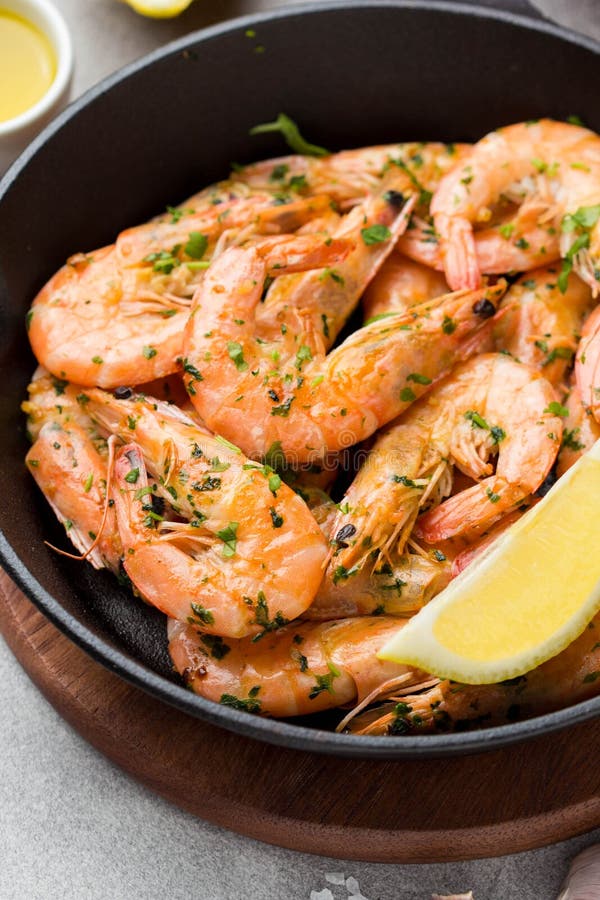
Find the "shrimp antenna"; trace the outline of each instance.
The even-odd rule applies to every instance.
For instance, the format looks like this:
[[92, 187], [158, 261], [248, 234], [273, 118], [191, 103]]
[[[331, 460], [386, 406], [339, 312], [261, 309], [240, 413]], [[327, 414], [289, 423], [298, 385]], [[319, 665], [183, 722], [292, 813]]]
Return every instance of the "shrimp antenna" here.
[[108, 452], [107, 473], [103, 514], [99, 530], [93, 541], [85, 552], [80, 555], [73, 554], [59, 548], [47, 541], [43, 543], [54, 551], [62, 556], [78, 561], [85, 561], [99, 543], [106, 525], [110, 503], [110, 485], [113, 474], [114, 466], [115, 446], [119, 439], [115, 435], [111, 435], [107, 440]]

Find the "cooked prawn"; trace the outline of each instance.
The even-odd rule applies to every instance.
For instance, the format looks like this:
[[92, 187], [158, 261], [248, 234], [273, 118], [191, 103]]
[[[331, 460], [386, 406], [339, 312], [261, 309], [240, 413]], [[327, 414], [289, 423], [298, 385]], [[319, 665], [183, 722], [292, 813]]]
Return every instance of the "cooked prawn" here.
[[209, 221], [205, 215], [175, 217], [175, 222], [155, 222], [122, 232], [115, 244], [90, 253], [74, 255], [49, 281], [38, 294], [28, 315], [29, 338], [35, 355], [55, 376], [86, 386], [116, 387], [123, 384], [139, 384], [169, 375], [177, 370], [184, 325], [188, 317], [192, 296], [215, 250], [215, 243], [224, 230], [245, 227], [239, 239], [278, 234], [284, 229], [297, 228], [311, 216], [320, 214], [329, 202], [327, 198], [312, 198], [274, 207], [272, 197], [261, 199], [253, 197], [246, 201], [234, 200], [218, 217], [215, 206]]
[[404, 171], [406, 188], [413, 187], [428, 195], [434, 190], [441, 178], [464, 158], [470, 147], [465, 144], [451, 144], [412, 142], [402, 144], [382, 145], [343, 151], [322, 157], [291, 155], [248, 165], [232, 174], [231, 179], [245, 184], [255, 191], [272, 190], [274, 186], [281, 190], [297, 189], [310, 194], [326, 194], [343, 208], [351, 205], [378, 187], [382, 177], [393, 165]]
[[480, 725], [490, 726], [546, 713], [582, 701], [598, 694], [600, 685], [597, 674], [600, 669], [600, 617], [597, 616], [583, 633], [561, 653], [525, 675], [499, 683], [477, 686], [444, 681], [420, 693], [407, 693], [356, 716], [350, 724], [349, 731], [359, 734], [391, 734], [426, 733], [432, 731], [447, 731]]
[[493, 214], [493, 209], [503, 196], [518, 202], [540, 202], [545, 210], [537, 221], [557, 233], [561, 232], [560, 249], [567, 262], [597, 294], [600, 287], [596, 277], [600, 252], [600, 137], [582, 127], [545, 119], [534, 122], [516, 124], [490, 133], [475, 145], [463, 163], [443, 178], [432, 199], [431, 211], [439, 238], [447, 280], [452, 288], [475, 288], [480, 284], [481, 270], [477, 255], [473, 230], [476, 223], [488, 220]]
[[577, 387], [583, 404], [600, 425], [600, 305], [591, 314], [586, 321], [582, 331], [581, 339], [577, 354], [575, 367]]
[[114, 512], [107, 503], [108, 453], [107, 443], [98, 432], [85, 409], [85, 403], [78, 403], [78, 389], [54, 379], [43, 370], [37, 370], [29, 390], [29, 400], [22, 405], [28, 416], [28, 429], [33, 443], [26, 457], [28, 468], [73, 544], [96, 569], [106, 567], [118, 573], [122, 549], [117, 530]]
[[[380, 560], [374, 552], [370, 565], [357, 570], [347, 570], [341, 567], [328, 565], [313, 602], [303, 615], [302, 619], [327, 620], [357, 616], [390, 614], [403, 616], [416, 612], [449, 582], [451, 575], [451, 562], [444, 553], [436, 549], [428, 552], [419, 548], [414, 552], [407, 552], [400, 556], [392, 552]], [[338, 507], [329, 496], [319, 489], [310, 487], [299, 490], [332, 547], [337, 548], [345, 543], [345, 533], [335, 530]]]
[[216, 639], [200, 623], [193, 625], [170, 619], [168, 628], [170, 653], [176, 668], [190, 688], [207, 699], [251, 712], [275, 716], [297, 716], [334, 708], [350, 702], [361, 701], [375, 691], [427, 684], [433, 681], [423, 673], [410, 667], [378, 660], [376, 654], [386, 641], [404, 623], [401, 619], [386, 617], [366, 617], [321, 623], [293, 623], [261, 638], [258, 642], [248, 639], [224, 642]]
[[[295, 232], [313, 218], [323, 214], [330, 206], [330, 198], [322, 194], [318, 196], [274, 198], [272, 193], [251, 193], [246, 197], [234, 197], [216, 203], [213, 199], [208, 206], [198, 210], [187, 208], [173, 211], [169, 218], [163, 216], [146, 224], [133, 227], [120, 233], [115, 246], [120, 269], [143, 266], [147, 270], [151, 262], [161, 262], [160, 255], [167, 254], [171, 260], [164, 259], [164, 264], [153, 268], [167, 275], [172, 260], [197, 259], [200, 249], [205, 248], [200, 258], [209, 255], [209, 250], [225, 232], [230, 237], [241, 232], [244, 237]], [[192, 248], [192, 257], [186, 247], [195, 236], [201, 235], [205, 240], [195, 239], [199, 248]], [[180, 270], [192, 284], [194, 267]], [[158, 259], [147, 259], [154, 254]]]
[[[425, 552], [404, 552], [401, 556], [394, 553], [388, 554], [388, 558], [375, 559], [371, 564], [354, 569], [347, 569], [340, 565], [329, 565], [313, 602], [303, 615], [303, 619], [328, 620], [346, 617], [374, 615], [389, 615], [404, 616], [415, 613], [446, 586], [451, 576], [451, 563], [441, 551]], [[335, 534], [332, 527], [328, 534]]]
[[499, 318], [494, 330], [495, 348], [509, 353], [518, 360], [539, 369], [547, 380], [556, 386], [563, 384], [576, 352], [583, 319], [593, 304], [592, 293], [588, 285], [575, 275], [571, 276], [564, 294], [557, 283], [560, 268], [556, 265], [533, 271], [522, 276], [510, 287], [502, 301], [505, 314]]
[[414, 191], [404, 193], [397, 188], [404, 187], [405, 175], [394, 170], [382, 181], [381, 186], [332, 226], [331, 234], [325, 234], [327, 240], [335, 239], [352, 243], [352, 251], [334, 268], [328, 267], [292, 275], [282, 273], [268, 291], [264, 303], [257, 309], [256, 322], [263, 339], [272, 340], [280, 336], [282, 328], [307, 335], [307, 345], [315, 353], [330, 348], [358, 302], [364, 290], [391, 252], [398, 237], [406, 228], [417, 198]]
[[[455, 495], [420, 517], [414, 535], [432, 544], [466, 532], [472, 539], [536, 490], [549, 472], [560, 446], [562, 426], [560, 417], [554, 413], [555, 395], [552, 386], [535, 371], [501, 354], [482, 354], [455, 368], [454, 372], [409, 411], [375, 445], [372, 465], [363, 468], [351, 486], [336, 522], [337, 529], [353, 524], [355, 530], [347, 546], [337, 553], [337, 562], [347, 568], [364, 563], [368, 552], [375, 548], [385, 551], [395, 546], [400, 553], [419, 511], [429, 502], [450, 493], [452, 464], [479, 483]], [[488, 459], [498, 453], [495, 475]], [[508, 390], [514, 401], [507, 406], [505, 399]], [[373, 502], [373, 490], [380, 503]]]
[[[474, 231], [475, 250], [480, 271], [489, 275], [526, 271], [546, 265], [560, 256], [560, 234], [554, 225], [548, 225], [545, 221], [549, 206], [538, 201], [524, 202], [514, 213], [507, 198], [506, 203], [511, 211], [500, 217], [498, 222]], [[430, 222], [413, 217], [412, 226], [398, 241], [398, 250], [415, 261], [439, 271], [444, 272], [444, 260], [437, 232]]]
[[392, 312], [406, 313], [410, 308], [447, 293], [448, 289], [444, 276], [425, 265], [413, 261], [401, 254], [397, 249], [387, 259], [363, 295], [361, 302], [365, 319], [368, 321]]
[[600, 437], [600, 424], [596, 421], [588, 407], [583, 403], [579, 389], [576, 383], [576, 378], [572, 376], [569, 394], [563, 402], [569, 414], [564, 420], [564, 427], [561, 448], [559, 453], [556, 472], [559, 477], [565, 472], [585, 453], [589, 450]]
[[[471, 541], [534, 493], [548, 474], [560, 446], [562, 426], [554, 389], [540, 374], [502, 354], [481, 354], [456, 367], [453, 372], [376, 439], [367, 459], [345, 495], [331, 530], [344, 535], [343, 545], [335, 548], [330, 567], [345, 572], [348, 579], [366, 565], [375, 550], [385, 559], [393, 552], [403, 554], [409, 537], [435, 544], [462, 534]], [[451, 494], [454, 465], [478, 483], [445, 500]], [[496, 472], [488, 460], [497, 454]], [[506, 404], [507, 391], [513, 402]]]
[[[102, 430], [126, 442], [126, 451], [119, 451], [112, 485], [119, 530], [125, 551], [124, 568], [142, 596], [170, 616], [184, 619], [200, 615], [210, 633], [240, 637], [299, 616], [310, 604], [318, 588], [327, 551], [326, 541], [305, 503], [267, 467], [251, 463], [235, 446], [203, 429], [170, 404], [139, 396], [119, 400], [99, 389], [87, 390], [87, 410]], [[148, 496], [155, 493], [170, 505], [183, 521], [165, 523], [147, 510]], [[155, 491], [148, 487], [147, 469], [157, 481]], [[301, 570], [302, 580], [294, 576]]]
[[464, 292], [439, 298], [402, 316], [398, 314], [360, 329], [327, 356], [310, 349], [306, 336], [286, 329], [277, 341], [264, 343], [254, 319], [266, 273], [264, 262], [254, 248], [230, 248], [213, 264], [197, 294], [184, 338], [184, 366], [187, 388], [200, 415], [210, 428], [238, 444], [248, 456], [263, 457], [274, 444], [295, 464], [316, 460], [368, 437], [379, 427], [397, 416], [458, 360], [475, 351], [506, 285], [502, 284], [477, 292]]

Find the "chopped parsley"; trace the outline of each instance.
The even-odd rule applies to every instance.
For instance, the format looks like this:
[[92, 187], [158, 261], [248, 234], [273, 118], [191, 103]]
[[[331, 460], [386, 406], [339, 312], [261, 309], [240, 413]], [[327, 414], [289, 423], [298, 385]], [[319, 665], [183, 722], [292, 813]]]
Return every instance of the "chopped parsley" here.
[[457, 327], [457, 322], [450, 317], [445, 314], [442, 324], [442, 330], [444, 334], [449, 335], [453, 334]]
[[576, 233], [576, 237], [563, 259], [561, 271], [558, 277], [557, 282], [560, 291], [564, 294], [567, 289], [569, 276], [573, 268], [574, 260], [578, 253], [590, 246], [590, 231], [597, 223], [600, 218], [600, 204], [591, 206], [578, 208], [574, 213], [565, 215], [562, 220], [561, 227], [563, 233]]
[[548, 407], [544, 409], [543, 413], [548, 413], [564, 418], [568, 417], [569, 411], [567, 408], [557, 401], [553, 401], [548, 404]]
[[195, 366], [185, 357], [182, 362], [184, 372], [192, 376], [193, 380], [201, 381], [203, 380], [203, 376]]
[[432, 380], [426, 376], [418, 373], [412, 373], [407, 376], [406, 380], [411, 381], [418, 384], [425, 385], [430, 385], [432, 382]]
[[272, 408], [271, 411], [271, 415], [273, 416], [288, 417], [290, 409], [292, 403], [295, 398], [294, 397], [290, 397], [280, 405]]
[[578, 440], [576, 436], [579, 432], [581, 430], [577, 427], [572, 429], [565, 429], [563, 433], [562, 442], [561, 446], [575, 451], [584, 450], [585, 444]]
[[490, 430], [490, 427], [483, 417], [477, 412], [472, 410], [468, 410], [464, 415], [465, 419], [471, 422], [472, 426], [482, 428], [480, 429]]
[[189, 233], [189, 241], [185, 244], [184, 249], [185, 253], [193, 259], [197, 260], [201, 260], [208, 246], [208, 238], [203, 234], [197, 231], [193, 231]]
[[400, 400], [403, 402], [411, 402], [416, 400], [416, 396], [413, 390], [409, 387], [404, 387], [400, 392]]
[[334, 570], [333, 575], [333, 583], [336, 584], [341, 581], [347, 580], [358, 572], [360, 567], [356, 565], [349, 569], [342, 565], [338, 565]]
[[261, 709], [261, 702], [257, 698], [260, 691], [260, 686], [254, 686], [249, 690], [247, 699], [241, 699], [233, 695], [226, 693], [222, 694], [219, 701], [220, 704], [238, 710], [244, 711], [250, 713], [259, 713]]
[[301, 370], [303, 363], [312, 360], [312, 353], [310, 349], [307, 345], [301, 345], [296, 355], [295, 361], [295, 365], [296, 369]]
[[192, 624], [199, 622], [206, 625], [210, 625], [214, 624], [214, 616], [212, 612], [199, 604], [192, 602], [190, 605], [193, 615], [188, 618], [188, 621]]
[[230, 652], [231, 648], [229, 645], [225, 644], [221, 636], [208, 634], [202, 634], [200, 637], [201, 642], [207, 647], [210, 652], [210, 656], [217, 660], [221, 660]]
[[334, 694], [333, 683], [334, 679], [341, 676], [341, 672], [334, 663], [328, 661], [327, 665], [330, 673], [323, 675], [315, 675], [316, 684], [311, 690], [309, 694], [309, 699], [314, 699], [320, 694], [325, 691]]
[[263, 631], [252, 639], [253, 642], [257, 642], [267, 633], [278, 629], [288, 624], [288, 621], [279, 610], [271, 620], [266, 596], [263, 591], [259, 591], [257, 597], [255, 608], [255, 616], [254, 623], [261, 627]]
[[216, 532], [216, 536], [223, 541], [222, 557], [229, 558], [235, 555], [237, 544], [237, 530], [240, 524], [236, 522], [230, 522], [225, 528]]
[[375, 224], [362, 229], [361, 230], [361, 235], [366, 246], [381, 243], [390, 239], [391, 235], [390, 229], [386, 226], [381, 224]]
[[233, 341], [229, 341], [227, 344], [227, 349], [229, 357], [234, 363], [238, 371], [242, 372], [248, 370], [248, 363], [244, 360], [243, 348], [240, 343]]
[[391, 476], [391, 481], [401, 484], [406, 487], [418, 490], [423, 490], [424, 486], [418, 484], [414, 481], [404, 475], [399, 475], [395, 474]]

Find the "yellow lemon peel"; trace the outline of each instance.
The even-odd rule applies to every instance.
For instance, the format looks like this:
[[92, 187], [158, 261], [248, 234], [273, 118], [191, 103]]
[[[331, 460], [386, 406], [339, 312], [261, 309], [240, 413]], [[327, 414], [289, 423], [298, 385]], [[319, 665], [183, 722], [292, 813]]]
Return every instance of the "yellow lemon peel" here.
[[388, 642], [378, 654], [379, 658], [417, 666], [438, 676], [472, 684], [495, 683], [524, 674], [560, 652], [580, 634], [600, 608], [600, 520], [597, 515], [600, 492], [600, 444], [599, 440], [555, 485], [542, 501], [531, 509]]

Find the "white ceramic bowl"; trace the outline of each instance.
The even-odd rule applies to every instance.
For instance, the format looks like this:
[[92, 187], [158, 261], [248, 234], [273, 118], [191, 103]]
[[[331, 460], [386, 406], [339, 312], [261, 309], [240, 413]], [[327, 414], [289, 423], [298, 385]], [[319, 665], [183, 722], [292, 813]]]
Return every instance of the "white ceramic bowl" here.
[[2, 9], [12, 12], [28, 20], [47, 36], [54, 51], [56, 62], [56, 75], [48, 90], [38, 102], [20, 115], [0, 123], [0, 175], [41, 129], [65, 103], [68, 97], [73, 69], [73, 54], [71, 37], [63, 17], [49, 0], [0, 0]]

